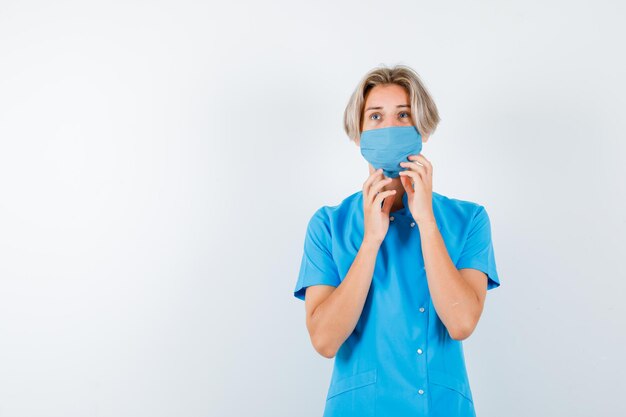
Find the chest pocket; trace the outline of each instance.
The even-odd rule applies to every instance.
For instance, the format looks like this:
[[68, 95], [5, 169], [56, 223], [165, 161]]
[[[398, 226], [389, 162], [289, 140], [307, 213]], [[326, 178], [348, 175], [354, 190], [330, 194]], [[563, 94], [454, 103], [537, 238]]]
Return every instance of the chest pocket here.
[[359, 373], [337, 380], [331, 384], [328, 391], [324, 413], [324, 417], [348, 417], [352, 416], [359, 417], [373, 417], [375, 414], [376, 387], [377, 373], [376, 368], [371, 370]]

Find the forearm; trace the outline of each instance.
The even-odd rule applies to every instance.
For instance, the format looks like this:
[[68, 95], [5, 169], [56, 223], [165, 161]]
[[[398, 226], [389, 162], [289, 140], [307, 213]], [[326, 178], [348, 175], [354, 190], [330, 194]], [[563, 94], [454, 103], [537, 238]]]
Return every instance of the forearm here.
[[471, 287], [463, 278], [451, 260], [440, 232], [434, 219], [418, 225], [421, 238], [421, 243], [429, 289], [435, 310], [451, 336], [455, 339], [464, 339], [473, 329], [479, 317], [480, 304], [477, 295]]
[[317, 340], [318, 345], [323, 347], [327, 357], [332, 357], [353, 331], [360, 317], [371, 285], [377, 254], [379, 250], [380, 243], [364, 239], [362, 244], [347, 274], [338, 287], [313, 312], [311, 321], [314, 336]]

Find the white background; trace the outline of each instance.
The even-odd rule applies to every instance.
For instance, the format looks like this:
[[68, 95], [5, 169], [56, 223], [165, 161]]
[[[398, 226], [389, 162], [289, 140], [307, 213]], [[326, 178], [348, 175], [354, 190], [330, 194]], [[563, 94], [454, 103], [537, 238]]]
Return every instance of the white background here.
[[130, 1], [0, 1], [0, 416], [321, 416], [333, 362], [314, 352], [305, 327], [304, 303], [293, 296], [308, 218], [322, 205], [334, 205], [360, 189], [368, 174], [367, 163], [342, 130], [342, 115], [349, 96], [364, 73], [378, 65], [408, 64], [420, 74], [438, 105], [442, 121], [422, 152], [434, 165], [434, 191], [483, 204], [489, 212], [501, 287], [490, 292], [478, 327], [464, 345], [469, 376], [478, 416], [624, 416], [626, 319], [625, 288], [625, 111], [624, 3], [616, 1], [421, 2], [409, 1], [222, 2]]

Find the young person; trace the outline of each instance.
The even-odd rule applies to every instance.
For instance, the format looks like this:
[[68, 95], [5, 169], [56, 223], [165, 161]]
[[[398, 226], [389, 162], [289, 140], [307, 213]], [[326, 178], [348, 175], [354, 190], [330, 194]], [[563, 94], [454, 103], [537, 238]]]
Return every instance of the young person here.
[[344, 114], [344, 130], [360, 149], [369, 166], [369, 174], [361, 189], [347, 197], [338, 205], [321, 207], [312, 216], [307, 227], [301, 264], [294, 295], [305, 302], [307, 328], [314, 348], [323, 356], [334, 359], [334, 367], [326, 399], [324, 417], [415, 416], [475, 417], [475, 411], [464, 360], [462, 343], [474, 330], [482, 313], [487, 290], [500, 286], [491, 238], [490, 221], [484, 206], [473, 202], [447, 197], [432, 190], [433, 166], [420, 151], [439, 123], [437, 106], [415, 71], [403, 64], [392, 68], [380, 67], [367, 72], [352, 94]]

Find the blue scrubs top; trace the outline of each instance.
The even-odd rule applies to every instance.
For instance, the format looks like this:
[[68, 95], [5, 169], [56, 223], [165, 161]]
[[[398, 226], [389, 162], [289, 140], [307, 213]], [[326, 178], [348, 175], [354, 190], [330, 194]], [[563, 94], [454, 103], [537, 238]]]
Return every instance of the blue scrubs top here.
[[[422, 254], [419, 229], [408, 208], [408, 195], [403, 193], [404, 207], [390, 213], [389, 229], [377, 255], [372, 281], [361, 316], [354, 330], [338, 350], [326, 398], [324, 417], [414, 416], [475, 417], [475, 411], [464, 360], [462, 341], [452, 339], [438, 316], [431, 300]], [[304, 301], [306, 287], [319, 284], [338, 286], [349, 270], [363, 240], [364, 226], [362, 190], [344, 199], [338, 206], [322, 206], [313, 215], [308, 223], [299, 275], [294, 292], [295, 297]], [[489, 218], [484, 207], [476, 203], [452, 198], [433, 192], [433, 212], [450, 257], [457, 268], [472, 268], [485, 272], [488, 277], [487, 290], [500, 286], [496, 270]]]

